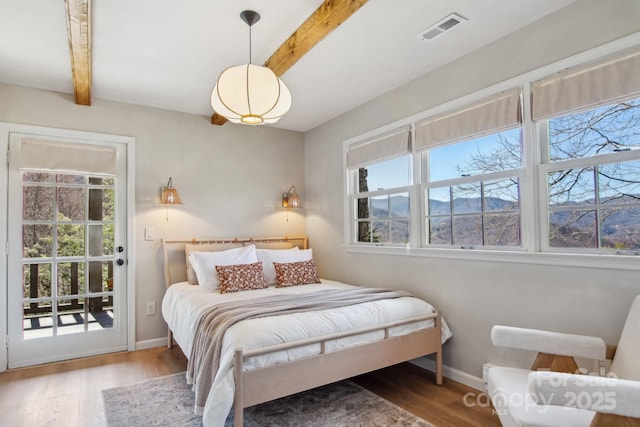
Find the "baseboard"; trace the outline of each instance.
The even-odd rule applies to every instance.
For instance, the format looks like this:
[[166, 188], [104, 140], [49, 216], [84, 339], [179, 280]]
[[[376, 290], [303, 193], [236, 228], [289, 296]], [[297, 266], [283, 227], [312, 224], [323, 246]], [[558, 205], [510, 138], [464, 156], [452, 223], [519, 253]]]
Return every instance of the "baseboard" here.
[[136, 345], [135, 349], [137, 350], [141, 350], [153, 348], [162, 347], [167, 345], [167, 338], [165, 337], [163, 338], [159, 338], [147, 340], [139, 341], [136, 342]]
[[32, 358], [27, 360], [23, 360], [7, 367], [10, 369], [22, 368], [52, 363], [63, 363], [69, 360], [76, 359], [87, 358], [95, 356], [101, 356], [106, 354], [127, 351], [127, 346], [118, 346], [120, 347], [99, 348], [84, 352], [70, 353], [61, 359], [54, 356], [44, 355], [42, 357]]
[[[485, 387], [481, 378], [469, 374], [460, 370], [443, 365], [443, 376], [450, 379], [461, 383], [479, 391], [485, 391]], [[435, 373], [435, 361], [425, 357], [421, 357], [410, 361], [412, 363], [422, 368]]]

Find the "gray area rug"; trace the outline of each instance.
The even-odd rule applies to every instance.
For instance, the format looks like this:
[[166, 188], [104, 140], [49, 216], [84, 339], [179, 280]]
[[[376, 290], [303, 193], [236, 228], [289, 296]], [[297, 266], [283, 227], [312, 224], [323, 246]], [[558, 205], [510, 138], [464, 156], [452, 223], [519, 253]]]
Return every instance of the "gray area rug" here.
[[[427, 427], [433, 425], [350, 381], [342, 381], [245, 409], [244, 414], [244, 426], [258, 427], [269, 426], [397, 426], [414, 426]], [[132, 385], [102, 390], [108, 427], [161, 426], [202, 426], [202, 418], [193, 413], [194, 397], [191, 387], [187, 385], [184, 372], [172, 375], [156, 378]], [[225, 427], [234, 425], [232, 412], [225, 422]]]

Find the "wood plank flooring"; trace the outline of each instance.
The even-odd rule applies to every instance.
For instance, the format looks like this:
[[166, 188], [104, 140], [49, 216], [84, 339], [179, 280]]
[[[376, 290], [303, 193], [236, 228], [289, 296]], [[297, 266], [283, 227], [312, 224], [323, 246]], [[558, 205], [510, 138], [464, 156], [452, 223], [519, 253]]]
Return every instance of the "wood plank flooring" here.
[[[187, 362], [179, 347], [173, 349], [157, 348], [126, 353], [119, 353], [14, 370], [0, 374], [0, 426], [24, 427], [58, 426], [99, 427], [106, 426], [101, 390], [134, 383], [150, 378], [185, 371]], [[388, 400], [439, 426], [501, 426], [489, 407], [471, 407], [464, 406], [463, 396], [467, 393], [476, 391], [446, 378], [442, 387], [436, 386], [433, 375], [419, 367], [406, 363], [357, 377], [356, 382]]]
[[393, 403], [430, 422], [439, 427], [454, 426], [483, 427], [501, 427], [499, 419], [493, 412], [493, 408], [489, 407], [488, 396], [472, 388], [452, 380], [445, 378], [443, 386], [436, 386], [435, 381], [435, 375], [411, 363], [403, 363], [353, 378], [355, 382]]

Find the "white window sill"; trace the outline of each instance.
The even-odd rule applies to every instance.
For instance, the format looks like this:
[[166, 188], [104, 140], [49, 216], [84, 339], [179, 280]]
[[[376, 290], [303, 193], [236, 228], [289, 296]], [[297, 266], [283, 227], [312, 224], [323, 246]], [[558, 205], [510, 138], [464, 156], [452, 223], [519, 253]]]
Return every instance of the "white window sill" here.
[[553, 253], [468, 249], [413, 248], [409, 247], [383, 246], [343, 245], [345, 252], [384, 255], [413, 256], [433, 258], [462, 260], [529, 264], [606, 269], [633, 270], [640, 271], [640, 256], [628, 255]]

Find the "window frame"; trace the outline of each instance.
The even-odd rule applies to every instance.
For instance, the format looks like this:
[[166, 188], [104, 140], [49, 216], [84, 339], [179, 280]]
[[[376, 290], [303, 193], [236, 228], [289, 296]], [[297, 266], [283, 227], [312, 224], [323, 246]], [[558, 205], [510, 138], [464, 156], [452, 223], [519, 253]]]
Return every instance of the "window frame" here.
[[[350, 220], [348, 226], [349, 234], [348, 238], [352, 245], [370, 246], [375, 242], [360, 242], [357, 235], [358, 230], [356, 225], [359, 221], [356, 204], [358, 199], [365, 198], [369, 199], [385, 195], [389, 196], [399, 193], [407, 193], [409, 200], [409, 230], [411, 239], [413, 234], [411, 232], [414, 228], [413, 219], [414, 217], [412, 209], [416, 199], [413, 191], [415, 174], [412, 150], [404, 154], [394, 156], [390, 158], [386, 157], [375, 162], [370, 162], [367, 164], [360, 164], [350, 168], [346, 165], [347, 180], [349, 200], [347, 204], [348, 213]], [[406, 185], [359, 192], [359, 168], [403, 158], [407, 158], [408, 175], [409, 181]], [[375, 246], [402, 246], [411, 245], [411, 241], [404, 244], [396, 244], [389, 242], [380, 242], [375, 244]], [[409, 128], [410, 147], [413, 147], [413, 133], [411, 128]], [[368, 220], [371, 224], [376, 218], [370, 216]]]
[[[551, 210], [548, 203], [547, 180], [547, 176], [549, 172], [587, 167], [595, 167], [608, 164], [640, 160], [640, 149], [634, 150], [601, 154], [589, 157], [552, 162], [548, 161], [538, 165], [538, 174], [540, 193], [540, 199], [544, 201], [540, 205], [541, 214], [540, 221], [541, 252], [572, 253], [615, 254], [619, 251], [615, 249], [603, 248], [564, 248], [551, 246], [548, 238], [549, 230], [549, 215]], [[602, 206], [600, 203], [594, 203], [593, 207], [596, 211]]]
[[[350, 230], [351, 234], [351, 244], [365, 246], [380, 246], [403, 247], [410, 243], [413, 235], [412, 231], [412, 221], [413, 217], [411, 214], [412, 207], [415, 202], [411, 192], [412, 185], [407, 186], [395, 187], [387, 189], [370, 191], [360, 193], [356, 192], [350, 195], [349, 203], [352, 219]], [[370, 199], [381, 196], [389, 196], [399, 193], [407, 193], [409, 200], [409, 218], [408, 216], [410, 234], [409, 235], [409, 243], [403, 243], [381, 242], [377, 243], [373, 242], [362, 242], [357, 240], [357, 229], [356, 225], [361, 219], [357, 217], [357, 213], [353, 213], [353, 211], [357, 210], [356, 204], [359, 199], [365, 198]], [[370, 223], [376, 220], [376, 218], [370, 216], [368, 220]], [[380, 220], [389, 220], [390, 217]], [[406, 217], [398, 217], [402, 218]]]
[[[575, 55], [429, 109], [361, 135], [343, 141], [343, 156], [350, 145], [400, 126], [411, 125], [411, 138], [415, 141], [415, 122], [457, 109], [497, 93], [521, 86], [523, 99], [522, 138], [523, 144], [522, 166], [517, 175], [520, 181], [521, 248], [489, 248], [463, 249], [426, 246], [425, 216], [426, 204], [424, 192], [427, 188], [444, 186], [452, 180], [423, 183], [420, 157], [412, 146], [411, 155], [413, 159], [413, 183], [408, 190], [411, 200], [411, 233], [409, 245], [405, 247], [377, 246], [366, 244], [354, 244], [352, 240], [350, 213], [352, 202], [347, 166], [343, 161], [344, 181], [344, 198], [345, 203], [344, 218], [344, 249], [348, 252], [427, 257], [439, 259], [450, 259], [582, 267], [591, 268], [607, 268], [640, 271], [640, 266], [635, 255], [606, 253], [601, 250], [585, 252], [580, 252], [573, 248], [566, 250], [550, 246], [548, 240], [548, 212], [546, 182], [546, 172], [555, 169], [566, 169], [568, 165], [579, 164], [581, 159], [574, 163], [548, 162], [548, 145], [539, 138], [546, 133], [546, 120], [535, 122], [531, 119], [531, 87], [532, 83], [567, 68], [576, 67], [591, 61], [595, 61], [640, 44], [640, 32]], [[598, 160], [606, 159], [608, 163], [640, 159], [640, 150], [597, 155]], [[469, 176], [469, 182], [487, 181], [492, 174]], [[594, 157], [587, 158], [583, 163], [593, 164]], [[505, 171], [495, 172], [495, 177], [504, 176]], [[506, 172], [509, 176], [515, 176], [511, 170]]]
[[[523, 220], [521, 199], [522, 189], [522, 183], [525, 178], [524, 133], [522, 126], [476, 135], [472, 138], [447, 143], [419, 151], [414, 151], [413, 154], [422, 167], [422, 155], [430, 156], [430, 150], [466, 142], [489, 135], [498, 134], [505, 131], [516, 129], [521, 129], [522, 155], [520, 167], [512, 169], [451, 178], [437, 181], [428, 181], [420, 182], [419, 189], [419, 201], [421, 210], [420, 215], [420, 223], [423, 227], [420, 231], [420, 248], [445, 248], [452, 249], [458, 247], [452, 240], [452, 245], [442, 244], [433, 244], [428, 241], [428, 227], [425, 222], [431, 217], [427, 213], [429, 200], [425, 193], [432, 188], [452, 187], [460, 185], [477, 183], [482, 187], [483, 183], [493, 181], [512, 178], [518, 178], [518, 188], [518, 212], [520, 219], [520, 246], [513, 246], [467, 245], [461, 245], [467, 249], [475, 248], [483, 250], [523, 250], [522, 237]], [[480, 214], [484, 218], [486, 213], [483, 205]], [[457, 216], [453, 211], [450, 215], [452, 220]], [[424, 177], [424, 170], [420, 170], [420, 177]], [[482, 232], [484, 236], [485, 230], [483, 226]]]

